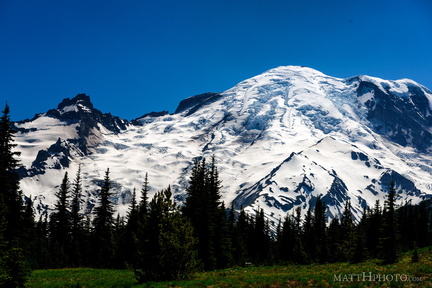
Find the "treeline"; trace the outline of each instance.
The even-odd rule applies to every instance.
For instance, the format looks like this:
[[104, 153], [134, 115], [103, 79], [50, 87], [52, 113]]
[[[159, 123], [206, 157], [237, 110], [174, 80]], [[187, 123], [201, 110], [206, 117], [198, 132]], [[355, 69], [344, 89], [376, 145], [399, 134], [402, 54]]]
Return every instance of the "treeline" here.
[[274, 228], [267, 219], [262, 208], [249, 215], [242, 209], [236, 211], [231, 207], [227, 209], [221, 199], [221, 184], [215, 158], [196, 160], [191, 171], [185, 204], [180, 207], [173, 201], [170, 187], [156, 193], [150, 201], [148, 195], [150, 184], [147, 175], [139, 192], [134, 191], [128, 214], [122, 217], [115, 213], [109, 168], [107, 169], [98, 194], [97, 205], [91, 215], [83, 215], [81, 207], [82, 182], [80, 168], [72, 180], [66, 172], [56, 193], [56, 203], [50, 216], [46, 213], [38, 219], [34, 219], [33, 205], [30, 199], [23, 204], [17, 173], [19, 152], [13, 152], [13, 130], [8, 116], [9, 110], [7, 106], [0, 121], [0, 272], [0, 287], [22, 287], [31, 269], [74, 267], [123, 268], [133, 269], [139, 282], [188, 278], [195, 270], [211, 270], [235, 266], [284, 264], [293, 263], [299, 264], [337, 262], [360, 262], [370, 258], [379, 258], [385, 263], [395, 262], [403, 251], [431, 245], [430, 216], [426, 200], [419, 205], [406, 204], [400, 209], [395, 208], [396, 191], [394, 182], [390, 184], [387, 198], [382, 208], [378, 201], [373, 209], [365, 210], [358, 224], [353, 221], [350, 201], [346, 202], [342, 215], [328, 222], [326, 216], [326, 205], [320, 198], [304, 215], [299, 207], [289, 214]]

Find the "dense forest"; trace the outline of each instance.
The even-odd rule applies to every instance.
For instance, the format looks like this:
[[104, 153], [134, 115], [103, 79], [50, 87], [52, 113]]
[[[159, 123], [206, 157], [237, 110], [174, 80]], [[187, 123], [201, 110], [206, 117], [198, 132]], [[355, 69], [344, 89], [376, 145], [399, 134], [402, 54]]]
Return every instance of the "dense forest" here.
[[22, 287], [32, 269], [75, 267], [118, 268], [132, 269], [139, 282], [188, 278], [196, 270], [211, 270], [233, 266], [343, 262], [360, 262], [370, 258], [380, 258], [383, 264], [396, 262], [401, 252], [431, 245], [430, 212], [430, 201], [426, 200], [418, 205], [407, 203], [397, 209], [395, 183], [390, 183], [385, 203], [378, 203], [371, 209], [365, 209], [362, 217], [358, 223], [354, 223], [349, 200], [345, 204], [343, 213], [329, 222], [326, 216], [326, 205], [319, 197], [314, 206], [303, 214], [300, 208], [288, 214], [275, 227], [270, 225], [262, 209], [250, 214], [225, 206], [221, 199], [221, 183], [215, 158], [196, 160], [190, 175], [186, 199], [182, 206], [175, 204], [169, 185], [149, 199], [148, 194], [151, 183], [146, 174], [140, 192], [134, 191], [128, 214], [123, 217], [116, 214], [112, 200], [113, 190], [111, 186], [110, 172], [107, 168], [98, 195], [98, 204], [90, 216], [80, 213], [82, 182], [80, 171], [71, 178], [66, 171], [56, 194], [56, 203], [51, 215], [46, 214], [35, 220], [32, 202], [28, 200], [24, 202], [17, 171], [19, 167], [19, 152], [15, 151], [13, 126], [9, 118], [10, 108], [6, 105], [0, 120], [0, 287]]

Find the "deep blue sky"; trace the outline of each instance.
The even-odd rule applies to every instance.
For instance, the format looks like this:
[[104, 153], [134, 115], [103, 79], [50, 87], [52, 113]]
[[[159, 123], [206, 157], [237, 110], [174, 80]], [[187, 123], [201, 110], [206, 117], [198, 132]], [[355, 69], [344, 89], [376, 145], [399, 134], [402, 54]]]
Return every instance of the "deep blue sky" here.
[[126, 1], [98, 0], [0, 0], [0, 104], [2, 109], [6, 100], [11, 107], [13, 120], [21, 120], [55, 107], [64, 98], [71, 98], [80, 93], [89, 94], [96, 108], [130, 120], [148, 112], [164, 110], [174, 111], [179, 101], [190, 96], [206, 92], [223, 92], [239, 82], [275, 67], [285, 65], [299, 65], [311, 67], [331, 76], [343, 78], [363, 74], [389, 79], [410, 78], [432, 89], [432, 2], [428, 0], [365, 0], [361, 1], [341, 0], [292, 0], [176, 0]]

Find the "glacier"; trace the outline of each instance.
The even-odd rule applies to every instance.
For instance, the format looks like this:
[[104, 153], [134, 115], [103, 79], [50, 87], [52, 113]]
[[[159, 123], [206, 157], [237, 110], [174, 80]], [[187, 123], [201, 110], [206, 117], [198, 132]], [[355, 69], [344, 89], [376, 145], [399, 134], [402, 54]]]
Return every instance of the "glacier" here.
[[281, 66], [241, 82], [229, 90], [219, 93], [206, 93], [183, 100], [175, 112], [148, 113], [141, 117], [130, 121], [100, 111], [93, 107], [89, 96], [82, 94], [63, 100], [56, 109], [36, 115], [33, 119], [15, 122], [17, 150], [21, 152], [21, 188], [25, 195], [33, 200], [38, 215], [51, 210], [55, 201], [54, 194], [67, 170], [71, 178], [81, 165], [83, 184], [82, 213], [90, 213], [95, 205], [100, 182], [106, 169], [110, 168], [116, 207], [119, 215], [125, 215], [134, 189], [140, 190], [147, 172], [152, 194], [170, 185], [179, 204], [184, 200], [189, 175], [194, 159], [215, 155], [222, 182], [222, 197], [227, 207], [232, 205], [237, 210], [244, 208], [249, 213], [262, 208], [273, 225], [296, 207], [301, 207], [304, 214], [320, 196], [328, 206], [327, 213], [329, 219], [338, 216], [347, 200], [351, 200], [355, 219], [360, 219], [364, 208], [373, 207], [378, 199], [383, 205], [390, 181], [395, 181], [397, 190], [397, 204], [402, 205], [408, 201], [415, 203], [432, 196], [432, 91], [408, 79], [392, 81], [363, 75], [342, 79], [329, 76], [311, 68], [296, 66]]

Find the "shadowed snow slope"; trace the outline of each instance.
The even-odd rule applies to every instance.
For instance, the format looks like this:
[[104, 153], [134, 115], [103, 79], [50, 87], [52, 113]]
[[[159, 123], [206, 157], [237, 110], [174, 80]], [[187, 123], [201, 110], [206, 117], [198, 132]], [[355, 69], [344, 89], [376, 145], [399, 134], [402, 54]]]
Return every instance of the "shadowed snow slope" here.
[[58, 107], [31, 120], [15, 123], [19, 132], [16, 138], [18, 148], [22, 153], [21, 186], [24, 193], [33, 199], [39, 213], [54, 204], [54, 195], [66, 170], [72, 178], [81, 164], [84, 186], [83, 209], [89, 213], [96, 203], [95, 198], [105, 170], [109, 167], [119, 213], [124, 214], [131, 199], [131, 190], [140, 190], [145, 173], [148, 173], [152, 193], [171, 185], [178, 201], [183, 201], [193, 160], [197, 157], [216, 156], [223, 185], [222, 191], [226, 206], [232, 205], [237, 209], [243, 207], [250, 212], [261, 207], [274, 222], [299, 205], [304, 213], [321, 196], [328, 206], [327, 216], [333, 217], [339, 214], [346, 200], [351, 200], [356, 219], [360, 217], [364, 207], [372, 207], [376, 200], [384, 201], [390, 181], [396, 181], [399, 205], [410, 199], [414, 203], [432, 194], [432, 156], [432, 92], [411, 80], [388, 81], [366, 76], [360, 76], [344, 79], [330, 77], [310, 68], [287, 66], [273, 69], [245, 81], [222, 93], [206, 93], [183, 100], [174, 114], [152, 113], [130, 122], [101, 112], [93, 107], [88, 96], [81, 94], [72, 99], [65, 99]]

